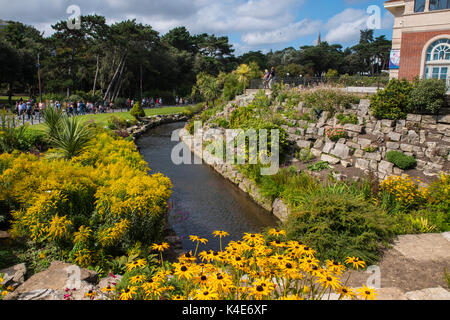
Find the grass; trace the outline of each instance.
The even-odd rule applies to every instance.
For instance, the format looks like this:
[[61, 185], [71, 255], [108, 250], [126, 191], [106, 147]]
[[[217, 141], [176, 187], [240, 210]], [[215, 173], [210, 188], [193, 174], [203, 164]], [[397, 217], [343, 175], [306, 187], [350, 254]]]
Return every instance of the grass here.
[[[93, 121], [98, 124], [102, 126], [106, 126], [109, 118], [113, 115], [116, 117], [126, 120], [130, 120], [134, 119], [129, 112], [116, 112], [112, 113], [92, 114], [78, 116], [81, 120], [82, 123], [89, 121]], [[159, 115], [165, 115], [182, 113], [186, 108], [184, 107], [163, 107], [165, 108], [144, 109], [146, 116]], [[44, 125], [41, 123], [30, 127], [36, 130], [40, 130], [44, 128]]]
[[[30, 98], [27, 96], [12, 96], [12, 103], [14, 103], [20, 99], [21, 97], [23, 100], [27, 100]], [[7, 104], [8, 102], [8, 96], [0, 96], [0, 104]]]

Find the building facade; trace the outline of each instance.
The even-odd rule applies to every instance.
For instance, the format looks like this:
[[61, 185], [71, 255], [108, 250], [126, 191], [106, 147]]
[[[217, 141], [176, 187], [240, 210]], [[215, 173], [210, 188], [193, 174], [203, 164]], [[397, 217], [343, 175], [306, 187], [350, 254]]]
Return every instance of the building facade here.
[[391, 78], [412, 80], [416, 77], [423, 79], [431, 78], [440, 79], [445, 79], [450, 86], [450, 0], [391, 0], [384, 3], [384, 7], [394, 15], [395, 19], [393, 30], [390, 70]]

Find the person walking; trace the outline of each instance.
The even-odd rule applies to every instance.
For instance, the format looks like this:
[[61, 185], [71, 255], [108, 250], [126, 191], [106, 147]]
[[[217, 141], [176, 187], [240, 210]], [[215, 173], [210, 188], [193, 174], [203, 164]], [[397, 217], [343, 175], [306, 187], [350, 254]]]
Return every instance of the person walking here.
[[263, 81], [264, 89], [268, 89], [268, 85], [269, 81], [270, 73], [268, 69], [265, 69], [265, 74], [263, 78]]
[[275, 70], [274, 66], [273, 68], [272, 66], [269, 78], [269, 87], [271, 90], [273, 86], [276, 82], [277, 78]]

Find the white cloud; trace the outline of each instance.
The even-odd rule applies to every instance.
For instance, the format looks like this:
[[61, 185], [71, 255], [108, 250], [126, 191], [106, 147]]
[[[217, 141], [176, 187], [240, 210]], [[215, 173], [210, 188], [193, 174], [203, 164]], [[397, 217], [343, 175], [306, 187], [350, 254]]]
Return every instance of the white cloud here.
[[325, 26], [328, 32], [324, 38], [324, 40], [330, 43], [334, 43], [338, 42], [343, 43], [347, 43], [359, 39], [361, 29], [366, 29], [367, 27], [368, 14], [363, 10], [349, 8], [334, 16], [327, 22]]
[[267, 44], [286, 43], [298, 39], [298, 38], [316, 33], [320, 25], [320, 22], [312, 21], [307, 19], [292, 23], [291, 23], [284, 27], [265, 32], [257, 32], [244, 34], [241, 39], [246, 43], [250, 45], [262, 45]]

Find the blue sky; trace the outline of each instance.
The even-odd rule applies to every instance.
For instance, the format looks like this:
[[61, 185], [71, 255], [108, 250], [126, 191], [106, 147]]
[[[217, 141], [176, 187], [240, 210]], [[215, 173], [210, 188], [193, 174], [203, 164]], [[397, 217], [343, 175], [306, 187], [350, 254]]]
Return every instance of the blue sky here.
[[357, 44], [359, 37], [359, 30], [367, 27], [367, 21], [374, 21], [367, 12], [368, 6], [379, 6], [379, 23], [374, 31], [376, 35], [384, 35], [391, 40], [393, 19], [391, 14], [383, 8], [383, 1], [375, 0], [336, 0], [332, 1], [318, 0], [143, 0], [6, 0], [0, 0], [0, 19], [19, 21], [33, 25], [48, 35], [52, 33], [51, 25], [58, 21], [67, 19], [70, 15], [66, 10], [72, 5], [77, 5], [81, 14], [98, 14], [106, 17], [108, 23], [135, 18], [140, 22], [148, 24], [162, 34], [176, 26], [186, 26], [191, 33], [196, 34], [206, 32], [212, 34], [229, 36], [238, 54], [253, 50], [265, 51], [282, 49], [291, 46], [297, 48], [303, 45], [315, 44], [320, 31], [322, 40], [332, 43], [340, 43], [345, 47]]

